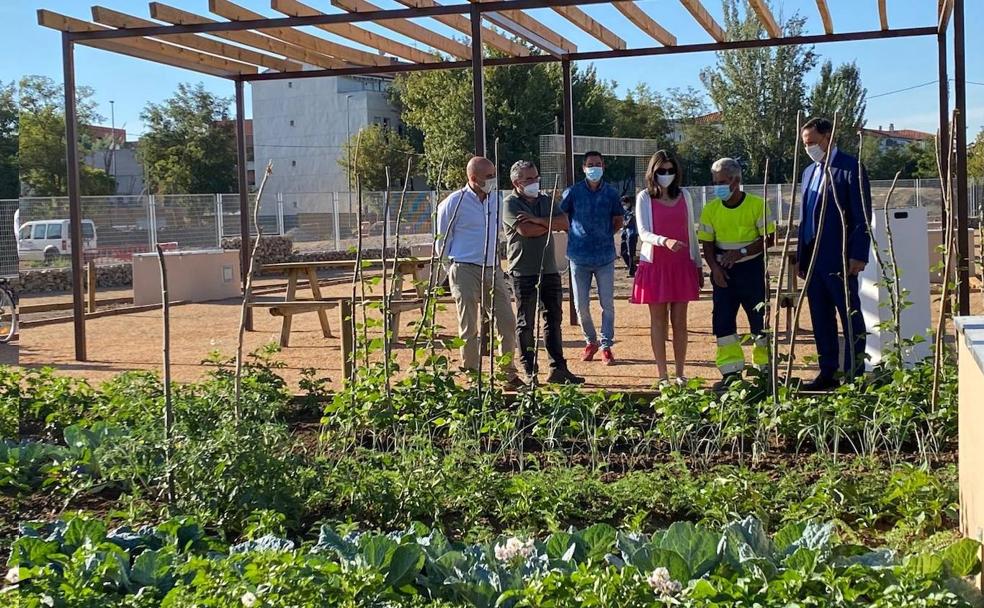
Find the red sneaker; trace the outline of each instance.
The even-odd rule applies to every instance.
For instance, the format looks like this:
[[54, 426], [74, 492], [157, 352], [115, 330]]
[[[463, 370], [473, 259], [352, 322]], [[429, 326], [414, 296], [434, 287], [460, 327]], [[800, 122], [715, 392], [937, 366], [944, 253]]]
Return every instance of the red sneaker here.
[[615, 361], [612, 352], [610, 348], [606, 348], [602, 350], [602, 357], [604, 364], [609, 366], [614, 365]]
[[592, 361], [595, 355], [599, 349], [599, 344], [595, 343], [589, 343], [584, 349], [582, 357], [582, 361]]

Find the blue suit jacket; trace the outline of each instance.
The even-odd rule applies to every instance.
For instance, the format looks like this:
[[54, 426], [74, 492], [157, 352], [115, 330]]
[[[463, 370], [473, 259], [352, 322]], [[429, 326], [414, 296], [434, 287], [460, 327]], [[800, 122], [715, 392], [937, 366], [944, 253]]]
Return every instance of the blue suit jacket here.
[[[871, 218], [871, 189], [866, 169], [862, 165], [860, 175], [858, 159], [839, 150], [830, 164], [831, 180], [826, 180], [827, 200], [822, 232], [813, 249], [814, 253], [819, 256], [816, 263], [818, 267], [839, 271], [842, 266], [843, 244], [846, 237], [847, 258], [865, 262], [869, 261], [870, 236], [866, 218]], [[822, 171], [824, 166], [813, 163], [804, 170], [802, 177], [802, 196], [804, 211], [810, 185], [815, 171]], [[809, 251], [804, 251], [804, 229], [807, 219], [805, 215], [799, 226], [798, 256], [801, 270], [807, 268]], [[820, 227], [823, 192], [821, 188], [814, 208], [815, 226]], [[844, 210], [844, 227], [837, 208], [838, 202]]]

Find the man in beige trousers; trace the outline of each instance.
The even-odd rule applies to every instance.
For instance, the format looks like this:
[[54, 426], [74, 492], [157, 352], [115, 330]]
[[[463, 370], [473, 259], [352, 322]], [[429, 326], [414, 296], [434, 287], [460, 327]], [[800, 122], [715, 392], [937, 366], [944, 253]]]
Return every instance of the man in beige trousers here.
[[[440, 203], [437, 211], [439, 252], [448, 263], [448, 276], [452, 295], [456, 304], [460, 337], [464, 342], [461, 348], [462, 368], [471, 371], [480, 371], [482, 358], [480, 332], [483, 315], [487, 317], [494, 315], [494, 325], [499, 341], [500, 355], [514, 354], [516, 343], [516, 322], [504, 273], [501, 268], [496, 246], [500, 220], [499, 197], [493, 194], [498, 189], [495, 165], [485, 157], [473, 157], [466, 167], [468, 183], [464, 188], [454, 192]], [[503, 370], [512, 388], [522, 385], [512, 361]], [[485, 311], [481, 312], [484, 301]]]

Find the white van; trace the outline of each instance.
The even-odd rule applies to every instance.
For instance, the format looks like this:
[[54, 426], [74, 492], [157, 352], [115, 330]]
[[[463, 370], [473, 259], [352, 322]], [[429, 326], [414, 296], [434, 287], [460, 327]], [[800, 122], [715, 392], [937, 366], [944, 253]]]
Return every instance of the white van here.
[[[62, 256], [71, 255], [70, 224], [69, 219], [55, 219], [25, 222], [20, 228], [17, 237], [18, 256], [22, 260], [51, 262]], [[84, 252], [96, 250], [97, 240], [95, 226], [92, 220], [82, 220], [83, 248]]]

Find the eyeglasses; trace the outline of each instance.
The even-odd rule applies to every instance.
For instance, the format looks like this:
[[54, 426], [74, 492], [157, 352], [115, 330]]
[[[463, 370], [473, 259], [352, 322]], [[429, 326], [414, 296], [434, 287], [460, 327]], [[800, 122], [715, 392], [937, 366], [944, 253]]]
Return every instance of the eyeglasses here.
[[676, 173], [674, 169], [667, 169], [659, 168], [655, 170], [655, 174], [658, 175], [675, 175]]

